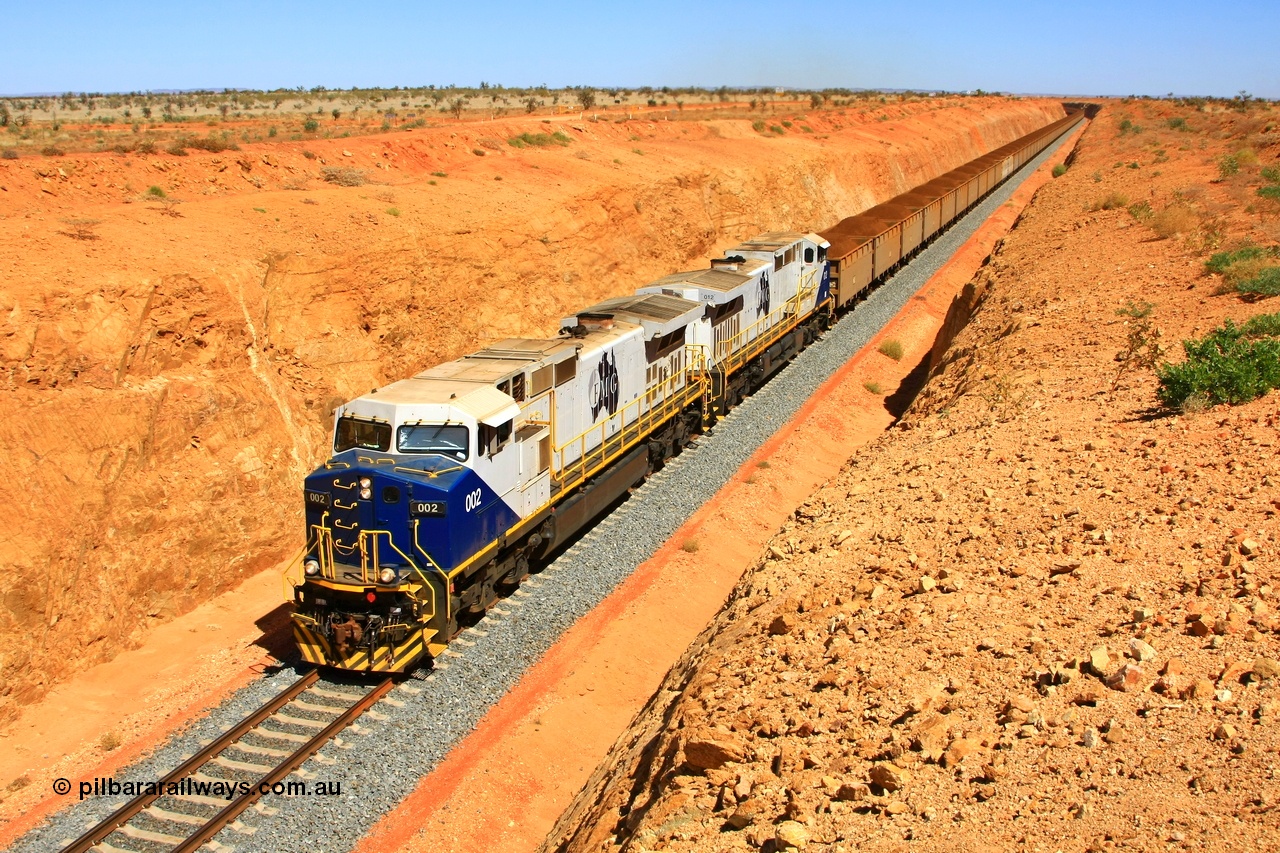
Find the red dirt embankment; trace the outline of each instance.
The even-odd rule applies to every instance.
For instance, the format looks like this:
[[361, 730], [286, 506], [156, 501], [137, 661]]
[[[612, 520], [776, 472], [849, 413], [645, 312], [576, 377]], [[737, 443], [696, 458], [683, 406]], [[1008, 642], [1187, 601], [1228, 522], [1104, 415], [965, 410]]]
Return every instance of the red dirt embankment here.
[[[242, 151], [134, 158], [105, 155], [0, 162], [0, 291], [5, 389], [0, 429], [21, 497], [0, 541], [0, 720], [65, 676], [140, 643], [151, 628], [289, 556], [301, 543], [296, 491], [302, 474], [324, 454], [329, 413], [336, 402], [501, 336], [545, 333], [567, 310], [700, 260], [718, 245], [765, 229], [820, 227], [1040, 125], [1062, 112], [1054, 102], [957, 99], [907, 103], [893, 122], [850, 111], [814, 112], [780, 138], [765, 138], [744, 121], [551, 123], [513, 120], [356, 139], [246, 146]], [[517, 150], [505, 140], [522, 132], [563, 132], [569, 144]], [[366, 183], [346, 188], [322, 181], [324, 169], [348, 170]]]
[[1280, 843], [1276, 768], [1280, 745], [1280, 635], [1276, 519], [1280, 509], [1280, 393], [1234, 407], [1158, 409], [1153, 366], [1125, 357], [1163, 340], [1170, 362], [1183, 360], [1177, 344], [1223, 323], [1280, 310], [1222, 291], [1204, 265], [1212, 252], [1250, 244], [1271, 248], [1280, 240], [1280, 221], [1256, 190], [1280, 161], [1280, 133], [1267, 104], [1245, 111], [1139, 103], [1110, 105], [1084, 132], [1069, 170], [1043, 188], [973, 285], [981, 303], [899, 425], [851, 457], [844, 469], [804, 502], [759, 556], [713, 624], [668, 677], [545, 848], [559, 851], [908, 850], [1274, 850]]

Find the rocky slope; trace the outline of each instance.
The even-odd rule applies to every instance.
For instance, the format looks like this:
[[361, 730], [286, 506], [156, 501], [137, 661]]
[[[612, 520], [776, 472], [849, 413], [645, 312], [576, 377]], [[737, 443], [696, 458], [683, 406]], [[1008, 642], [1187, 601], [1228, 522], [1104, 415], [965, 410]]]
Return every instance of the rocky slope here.
[[[0, 310], [4, 389], [0, 440], [11, 452], [18, 507], [0, 539], [0, 720], [65, 676], [137, 643], [155, 625], [287, 558], [302, 544], [297, 487], [305, 471], [324, 455], [330, 410], [343, 399], [504, 336], [546, 333], [570, 309], [702, 260], [715, 247], [769, 228], [819, 228], [1060, 116], [1057, 103], [995, 99], [940, 99], [793, 116], [790, 131], [761, 135], [746, 121], [501, 121], [342, 140], [249, 145], [238, 151], [148, 156], [97, 155], [0, 161]], [[557, 132], [567, 144], [516, 148], [508, 138]]]
[[[1257, 214], [1247, 176], [1223, 176], [1220, 159], [1248, 149], [1255, 173], [1280, 159], [1274, 116], [1119, 102], [1108, 107], [1084, 135], [1072, 168], [1042, 191], [971, 288], [978, 305], [907, 416], [798, 510], [741, 583], [722, 613], [671, 674], [545, 846], [557, 850], [944, 850], [1273, 849], [1280, 841], [1280, 788], [1275, 767], [1280, 744], [1280, 637], [1276, 520], [1280, 505], [1280, 414], [1276, 392], [1246, 405], [1180, 413], [1156, 410], [1153, 371], [1130, 358], [1137, 344], [1180, 341], [1220, 323], [1278, 309], [1218, 293], [1203, 264], [1209, 250], [1246, 240], [1274, 246], [1280, 236], [1275, 218]], [[1160, 218], [1170, 209], [1186, 212], [1176, 230]]]

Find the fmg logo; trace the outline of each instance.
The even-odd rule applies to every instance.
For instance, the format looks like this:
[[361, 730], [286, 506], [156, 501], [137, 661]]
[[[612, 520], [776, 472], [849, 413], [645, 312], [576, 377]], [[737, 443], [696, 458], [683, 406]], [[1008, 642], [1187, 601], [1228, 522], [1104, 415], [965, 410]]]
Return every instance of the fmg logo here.
[[615, 356], [607, 351], [602, 357], [596, 370], [591, 373], [588, 392], [593, 422], [598, 419], [601, 413], [606, 411], [611, 416], [617, 412], [620, 395], [619, 379]]

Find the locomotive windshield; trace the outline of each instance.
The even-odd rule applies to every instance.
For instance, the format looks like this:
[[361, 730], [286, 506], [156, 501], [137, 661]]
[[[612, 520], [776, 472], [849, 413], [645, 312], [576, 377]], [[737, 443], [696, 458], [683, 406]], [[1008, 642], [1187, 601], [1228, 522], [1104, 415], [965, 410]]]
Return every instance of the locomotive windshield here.
[[397, 432], [397, 446], [399, 451], [405, 453], [438, 453], [464, 462], [469, 456], [469, 435], [467, 427], [458, 425], [418, 425], [401, 425]]
[[361, 420], [350, 417], [340, 417], [337, 425], [334, 444], [336, 453], [356, 448], [383, 451], [390, 450], [391, 430], [390, 424]]

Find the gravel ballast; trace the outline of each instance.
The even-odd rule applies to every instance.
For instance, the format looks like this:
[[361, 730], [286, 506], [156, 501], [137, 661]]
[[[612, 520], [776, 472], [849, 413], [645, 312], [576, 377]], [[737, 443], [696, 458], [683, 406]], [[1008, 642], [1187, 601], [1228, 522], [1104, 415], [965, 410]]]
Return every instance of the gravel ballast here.
[[[817, 388], [875, 335], [1035, 169], [1064, 143], [1061, 138], [1010, 178], [804, 352], [794, 362], [650, 480], [542, 573], [534, 576], [442, 657], [428, 680], [402, 683], [352, 730], [304, 765], [308, 782], [341, 782], [342, 796], [263, 798], [274, 814], [247, 811], [241, 819], [253, 834], [226, 829], [214, 839], [242, 853], [303, 849], [316, 853], [347, 851], [380, 817], [397, 805], [571, 625], [600, 602], [654, 552], [739, 469], [742, 464], [808, 400]], [[115, 780], [155, 780], [299, 677], [292, 669], [257, 679], [141, 762], [115, 774]], [[74, 804], [16, 841], [12, 851], [56, 851], [123, 803], [125, 797], [96, 797]], [[130, 847], [143, 851], [144, 845], [131, 840]]]

